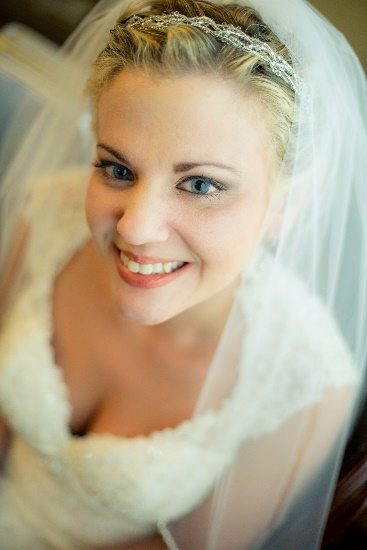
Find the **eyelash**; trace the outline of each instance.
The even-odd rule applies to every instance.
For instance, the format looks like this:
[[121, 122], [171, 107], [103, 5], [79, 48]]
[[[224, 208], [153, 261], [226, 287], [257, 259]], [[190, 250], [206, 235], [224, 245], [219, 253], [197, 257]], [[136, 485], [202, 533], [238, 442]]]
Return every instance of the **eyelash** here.
[[[183, 189], [177, 188], [178, 193], [188, 193], [197, 197], [211, 199], [218, 197], [222, 191], [226, 191], [228, 189], [225, 186], [216, 180], [206, 176], [202, 175], [192, 175], [186, 177], [178, 182], [181, 184], [188, 182], [194, 179], [199, 180], [200, 179], [213, 186], [216, 190], [212, 192], [208, 193], [197, 193]], [[129, 168], [121, 164], [109, 160], [105, 160], [101, 159], [103, 160], [93, 162], [92, 164], [96, 169], [101, 170], [103, 177], [114, 182], [129, 181], [133, 181], [130, 179], [116, 178], [108, 173], [107, 169], [113, 167], [128, 170], [132, 174]]]
[[95, 168], [101, 171], [104, 178], [114, 181], [133, 181], [129, 179], [124, 180], [119, 178], [117, 178], [113, 177], [112, 175], [108, 173], [107, 169], [113, 167], [119, 168], [121, 169], [125, 169], [132, 173], [127, 167], [121, 164], [108, 160], [102, 160], [98, 161], [95, 161], [92, 163]]

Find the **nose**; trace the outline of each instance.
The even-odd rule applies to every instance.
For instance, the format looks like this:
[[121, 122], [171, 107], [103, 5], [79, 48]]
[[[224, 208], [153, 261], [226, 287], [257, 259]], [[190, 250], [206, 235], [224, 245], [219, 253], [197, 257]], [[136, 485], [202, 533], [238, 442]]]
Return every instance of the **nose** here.
[[168, 207], [167, 202], [156, 187], [147, 183], [137, 183], [128, 190], [125, 190], [122, 200], [119, 218], [117, 225], [117, 231], [119, 235], [126, 244], [137, 246], [153, 243], [166, 241], [170, 234], [170, 226], [168, 218]]

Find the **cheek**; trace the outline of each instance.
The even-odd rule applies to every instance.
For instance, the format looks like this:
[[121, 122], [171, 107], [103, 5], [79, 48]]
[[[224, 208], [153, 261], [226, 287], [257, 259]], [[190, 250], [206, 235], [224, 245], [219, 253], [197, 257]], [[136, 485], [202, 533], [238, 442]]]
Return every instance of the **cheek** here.
[[107, 235], [115, 225], [115, 221], [117, 214], [115, 205], [111, 202], [98, 181], [97, 177], [92, 175], [87, 191], [85, 203], [85, 208], [86, 218], [91, 232], [94, 238], [99, 242], [105, 242]]
[[211, 266], [216, 268], [217, 273], [223, 274], [228, 272], [228, 276], [235, 276], [242, 270], [254, 249], [261, 235], [264, 220], [267, 208], [267, 198], [259, 194], [258, 196], [241, 200], [237, 200], [233, 206], [219, 215], [213, 217], [210, 224], [206, 224], [206, 238], [202, 245], [203, 253], [206, 260], [207, 267]]

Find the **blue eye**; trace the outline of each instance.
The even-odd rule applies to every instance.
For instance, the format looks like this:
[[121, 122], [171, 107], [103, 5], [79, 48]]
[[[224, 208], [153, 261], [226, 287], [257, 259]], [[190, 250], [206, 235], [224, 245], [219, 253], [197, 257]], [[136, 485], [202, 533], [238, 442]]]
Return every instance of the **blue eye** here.
[[205, 177], [192, 176], [185, 179], [180, 185], [184, 190], [197, 195], [210, 195], [219, 190], [223, 190], [224, 188], [222, 185], [215, 181]]
[[116, 180], [127, 181], [134, 181], [134, 176], [130, 169], [123, 165], [110, 161], [104, 160], [100, 160], [102, 161], [97, 161], [93, 163], [96, 168], [102, 170], [102, 174], [106, 177]]
[[131, 181], [133, 179], [131, 171], [126, 167], [121, 165], [112, 165], [108, 167], [106, 167], [106, 172], [114, 178], [116, 179], [127, 180]]

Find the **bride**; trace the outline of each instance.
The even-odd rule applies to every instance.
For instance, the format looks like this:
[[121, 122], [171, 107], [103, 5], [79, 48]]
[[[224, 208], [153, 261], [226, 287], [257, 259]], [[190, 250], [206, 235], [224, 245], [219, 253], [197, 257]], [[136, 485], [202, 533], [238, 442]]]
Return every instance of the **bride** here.
[[364, 200], [366, 158], [365, 79], [353, 53], [339, 34], [303, 1], [280, 0], [272, 6], [262, 0], [240, 3], [167, 0], [128, 2], [102, 1], [71, 38], [55, 63], [54, 89], [15, 155], [2, 183], [3, 233], [2, 250], [0, 364], [0, 399], [3, 463], [0, 475], [0, 548], [35, 549], [120, 548], [126, 549], [317, 549], [346, 438], [357, 404], [366, 351], [366, 204]]

